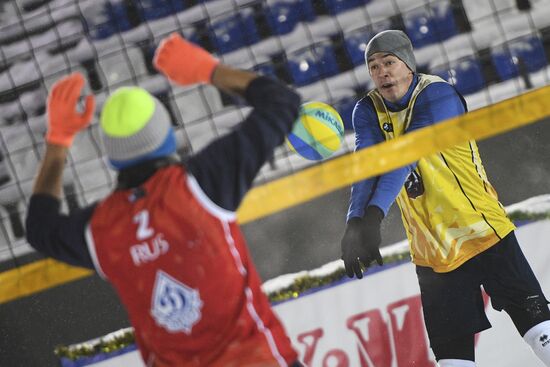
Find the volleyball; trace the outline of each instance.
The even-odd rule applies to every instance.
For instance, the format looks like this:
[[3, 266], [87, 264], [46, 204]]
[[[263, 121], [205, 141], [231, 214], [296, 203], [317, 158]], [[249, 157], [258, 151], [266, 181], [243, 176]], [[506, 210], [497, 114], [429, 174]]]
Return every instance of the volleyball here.
[[344, 134], [344, 127], [343, 122], [338, 112], [331, 106], [325, 103], [316, 101], [306, 103], [301, 105], [299, 116], [291, 132], [286, 139], [287, 146], [294, 152], [306, 159], [314, 161], [319, 161], [329, 157], [340, 148]]

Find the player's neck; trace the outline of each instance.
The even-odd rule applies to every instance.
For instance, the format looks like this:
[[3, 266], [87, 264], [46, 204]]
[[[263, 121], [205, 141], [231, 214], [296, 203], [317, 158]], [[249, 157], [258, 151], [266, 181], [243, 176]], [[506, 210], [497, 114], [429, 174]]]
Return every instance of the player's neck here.
[[400, 111], [407, 107], [413, 92], [418, 82], [418, 78], [417, 73], [413, 74], [406, 92], [399, 100], [395, 102], [391, 102], [385, 99], [384, 98], [384, 102], [390, 111], [395, 112]]
[[116, 190], [124, 190], [137, 187], [141, 185], [149, 179], [156, 171], [169, 165], [181, 163], [178, 155], [171, 155], [148, 160], [127, 168], [120, 170], [118, 174]]

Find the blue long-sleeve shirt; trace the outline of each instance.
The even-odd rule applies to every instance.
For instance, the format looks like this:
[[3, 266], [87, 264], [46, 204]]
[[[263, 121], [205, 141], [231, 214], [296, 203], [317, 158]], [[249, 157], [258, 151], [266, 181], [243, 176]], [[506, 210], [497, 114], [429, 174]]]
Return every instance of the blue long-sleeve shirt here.
[[[250, 83], [245, 93], [246, 99], [254, 108], [247, 118], [230, 133], [216, 140], [184, 162], [188, 172], [194, 176], [202, 190], [215, 204], [229, 211], [236, 211], [242, 199], [252, 184], [257, 173], [263, 165], [272, 155], [274, 148], [283, 143], [285, 137], [290, 131], [298, 115], [301, 98], [294, 91], [278, 82], [264, 77], [258, 77]], [[27, 239], [32, 247], [48, 256], [73, 265], [94, 269], [85, 238], [85, 228], [94, 212], [97, 203], [75, 211], [68, 215], [60, 214], [60, 201], [51, 195], [36, 194], [31, 197], [26, 219]], [[136, 187], [140, 184], [129, 182], [129, 187]]]
[[[350, 203], [347, 220], [354, 217], [363, 217], [365, 208], [371, 205], [379, 207], [386, 216], [391, 205], [395, 200], [408, 176], [416, 168], [416, 163], [388, 172], [382, 175], [364, 180], [352, 185]], [[409, 132], [458, 116], [466, 112], [463, 99], [452, 85], [440, 82], [429, 84], [417, 97], [413, 110], [410, 124], [407, 130]], [[352, 121], [356, 137], [355, 150], [366, 148], [385, 141], [372, 100], [368, 97], [364, 97], [355, 106], [352, 117]], [[418, 82], [418, 77], [415, 73], [412, 83], [407, 92], [398, 102], [394, 103], [384, 100], [386, 107], [393, 112], [401, 111], [407, 107], [413, 92]]]

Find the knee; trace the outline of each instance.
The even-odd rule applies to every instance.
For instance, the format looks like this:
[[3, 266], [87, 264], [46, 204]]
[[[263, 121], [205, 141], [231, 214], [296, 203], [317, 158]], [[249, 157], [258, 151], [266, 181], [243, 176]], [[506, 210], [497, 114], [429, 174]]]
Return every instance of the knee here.
[[545, 321], [550, 320], [550, 311], [546, 299], [540, 296], [527, 299], [521, 307], [515, 306], [511, 306], [504, 309], [509, 314], [522, 338], [529, 329]]

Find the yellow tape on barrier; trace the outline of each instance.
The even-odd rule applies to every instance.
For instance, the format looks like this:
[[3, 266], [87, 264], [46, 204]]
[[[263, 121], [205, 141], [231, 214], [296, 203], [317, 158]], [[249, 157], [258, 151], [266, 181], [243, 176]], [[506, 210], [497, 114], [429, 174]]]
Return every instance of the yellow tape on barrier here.
[[[328, 161], [284, 178], [253, 188], [247, 195], [237, 213], [239, 221], [243, 224], [308, 201], [369, 177], [377, 175], [413, 162], [424, 156], [441, 151], [467, 140], [479, 140], [500, 134], [513, 129], [539, 121], [550, 116], [550, 85], [482, 109], [471, 112], [465, 115], [403, 136], [397, 139]], [[51, 287], [89, 275], [90, 271], [66, 265], [53, 260], [42, 260], [0, 274], [0, 303], [4, 303]]]
[[68, 265], [52, 259], [45, 259], [4, 272], [0, 274], [0, 304], [4, 303], [59, 285], [91, 275], [92, 271], [85, 269]]

